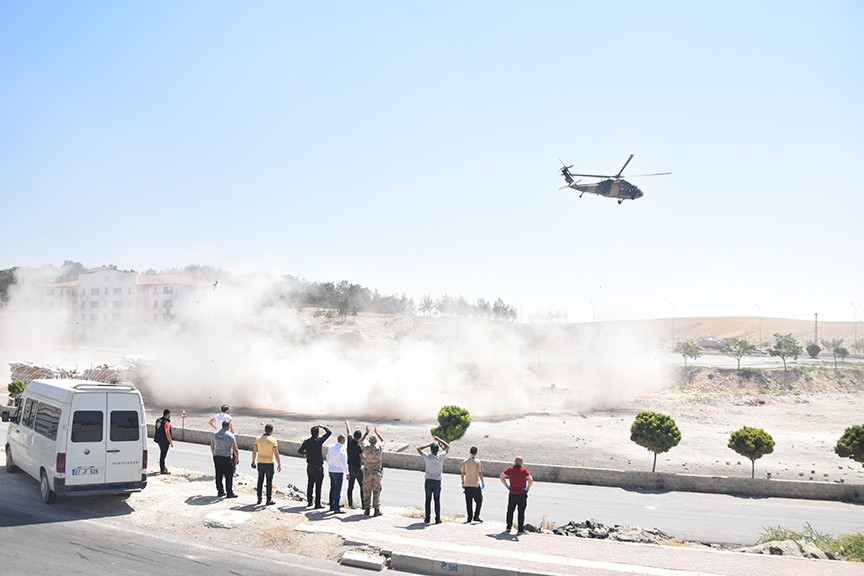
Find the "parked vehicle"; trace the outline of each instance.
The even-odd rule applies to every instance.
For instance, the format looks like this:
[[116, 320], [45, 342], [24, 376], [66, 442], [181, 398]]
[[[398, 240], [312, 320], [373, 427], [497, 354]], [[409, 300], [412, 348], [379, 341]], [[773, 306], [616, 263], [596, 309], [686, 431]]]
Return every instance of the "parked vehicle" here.
[[4, 412], [2, 420], [10, 422], [5, 448], [7, 472], [22, 470], [39, 481], [42, 501], [49, 504], [55, 501], [57, 495], [126, 494], [143, 490], [147, 483], [147, 439], [144, 407], [141, 395], [134, 385], [125, 383], [107, 384], [91, 381], [64, 379], [31, 381], [18, 400], [18, 410], [11, 418]]

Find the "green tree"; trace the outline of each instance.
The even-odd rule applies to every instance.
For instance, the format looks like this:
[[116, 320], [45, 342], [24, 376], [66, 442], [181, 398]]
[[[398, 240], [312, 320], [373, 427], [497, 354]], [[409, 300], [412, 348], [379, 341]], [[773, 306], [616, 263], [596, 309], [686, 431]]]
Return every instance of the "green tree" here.
[[697, 359], [702, 355], [696, 343], [692, 340], [680, 340], [677, 341], [673, 351], [683, 356], [685, 364], [685, 370], [687, 367], [687, 358]]
[[437, 436], [448, 443], [455, 441], [463, 437], [471, 423], [471, 419], [469, 411], [463, 408], [453, 405], [446, 405], [440, 409], [437, 418], [439, 426], [430, 430], [433, 436]]
[[772, 437], [762, 429], [744, 426], [740, 429], [732, 433], [727, 446], [738, 454], [751, 460], [751, 478], [755, 478], [755, 460], [760, 458], [764, 455], [773, 453], [775, 443]]
[[834, 450], [837, 455], [844, 458], [849, 458], [859, 463], [864, 464], [864, 426], [855, 425], [847, 428], [835, 446]]
[[819, 345], [815, 343], [807, 344], [806, 351], [810, 357], [814, 359], [817, 358], [822, 349]]
[[732, 337], [727, 339], [724, 345], [720, 348], [720, 352], [725, 355], [736, 358], [739, 371], [741, 368], [741, 360], [743, 356], [751, 354], [755, 349], [755, 345], [750, 342], [749, 340]]
[[430, 316], [432, 312], [435, 308], [435, 303], [430, 294], [426, 293], [421, 298], [420, 303], [418, 308], [422, 315], [426, 316]]
[[844, 362], [845, 360], [849, 355], [849, 351], [847, 348], [843, 347], [839, 347], [838, 350], [838, 356], [841, 360], [841, 362]]
[[10, 396], [16, 396], [22, 393], [26, 386], [22, 381], [14, 381], [7, 384], [7, 389]]
[[660, 413], [644, 411], [637, 414], [634, 422], [631, 426], [630, 440], [654, 453], [652, 472], [656, 470], [657, 453], [665, 453], [680, 442], [681, 434], [672, 418]]
[[[833, 338], [829, 340], [822, 339], [821, 341], [824, 348], [830, 351], [832, 355], [834, 360], [835, 370], [837, 369], [837, 359], [840, 355], [840, 350], [844, 341], [844, 338]], [[848, 350], [847, 353], [848, 356]]]
[[784, 372], [787, 368], [786, 361], [790, 357], [796, 360], [799, 355], [803, 353], [803, 349], [796, 339], [792, 337], [791, 333], [783, 336], [779, 333], [774, 333], [775, 345], [768, 349], [769, 354], [773, 357], [781, 357], [784, 364]]

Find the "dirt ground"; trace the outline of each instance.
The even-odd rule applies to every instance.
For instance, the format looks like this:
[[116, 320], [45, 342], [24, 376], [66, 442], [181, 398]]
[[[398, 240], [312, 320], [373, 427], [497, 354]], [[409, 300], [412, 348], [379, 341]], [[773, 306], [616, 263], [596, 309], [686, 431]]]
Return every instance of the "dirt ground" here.
[[[571, 414], [536, 414], [498, 419], [474, 419], [464, 438], [454, 443], [452, 453], [458, 457], [466, 455], [470, 446], [479, 446], [481, 459], [508, 461], [521, 454], [530, 468], [530, 463], [571, 465], [629, 470], [650, 470], [654, 454], [629, 441], [629, 429], [637, 413], [644, 410], [661, 412], [672, 417], [683, 435], [680, 444], [657, 458], [657, 471], [705, 475], [750, 476], [751, 463], [726, 446], [731, 433], [745, 425], [765, 429], [776, 441], [774, 452], [756, 461], [756, 477], [853, 483], [864, 483], [864, 469], [854, 461], [838, 457], [832, 449], [847, 426], [861, 423], [864, 406], [864, 371], [819, 369], [797, 370], [732, 370], [713, 368], [698, 368], [682, 374], [678, 383], [666, 389], [655, 391], [623, 403], [613, 409]], [[275, 437], [302, 442], [312, 425], [323, 423], [337, 433], [345, 430], [344, 420], [332, 417], [323, 419], [272, 411], [232, 410], [236, 433], [258, 435], [265, 423], [273, 423]], [[376, 425], [391, 449], [404, 450], [429, 442], [429, 430], [438, 423], [431, 421], [371, 421], [356, 418], [350, 422], [352, 429]], [[207, 430], [207, 421], [216, 413], [188, 410], [185, 427]], [[175, 432], [184, 424], [174, 415]], [[158, 416], [154, 411], [147, 418], [152, 421]]]

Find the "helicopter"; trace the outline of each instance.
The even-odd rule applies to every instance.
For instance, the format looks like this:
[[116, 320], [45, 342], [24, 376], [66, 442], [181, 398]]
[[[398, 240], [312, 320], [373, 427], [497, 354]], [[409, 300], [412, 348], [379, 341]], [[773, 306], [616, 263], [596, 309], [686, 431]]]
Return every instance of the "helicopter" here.
[[[602, 175], [574, 174], [570, 172], [572, 165], [568, 166], [562, 162], [561, 173], [567, 184], [558, 189], [571, 188], [580, 192], [580, 198], [586, 192], [610, 198], [617, 198], [619, 206], [626, 199], [634, 200], [642, 197], [643, 193], [638, 186], [632, 184], [621, 178], [622, 173], [634, 156], [632, 153], [616, 175]], [[595, 183], [579, 184], [581, 180], [575, 180], [574, 176], [594, 178], [603, 178], [604, 180]], [[671, 174], [671, 172], [643, 174], [634, 177], [665, 175]]]

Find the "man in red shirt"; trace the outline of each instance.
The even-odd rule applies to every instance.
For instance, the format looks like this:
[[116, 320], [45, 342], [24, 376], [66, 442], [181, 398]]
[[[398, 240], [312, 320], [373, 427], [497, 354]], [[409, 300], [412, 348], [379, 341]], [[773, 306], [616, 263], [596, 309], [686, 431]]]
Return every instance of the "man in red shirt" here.
[[509, 497], [506, 518], [506, 527], [505, 531], [509, 533], [512, 527], [514, 510], [518, 509], [518, 520], [517, 535], [524, 534], [524, 519], [528, 492], [533, 484], [533, 479], [528, 469], [523, 467], [523, 459], [517, 456], [514, 461], [514, 465], [508, 468], [500, 475], [500, 479], [503, 485], [509, 489]]

